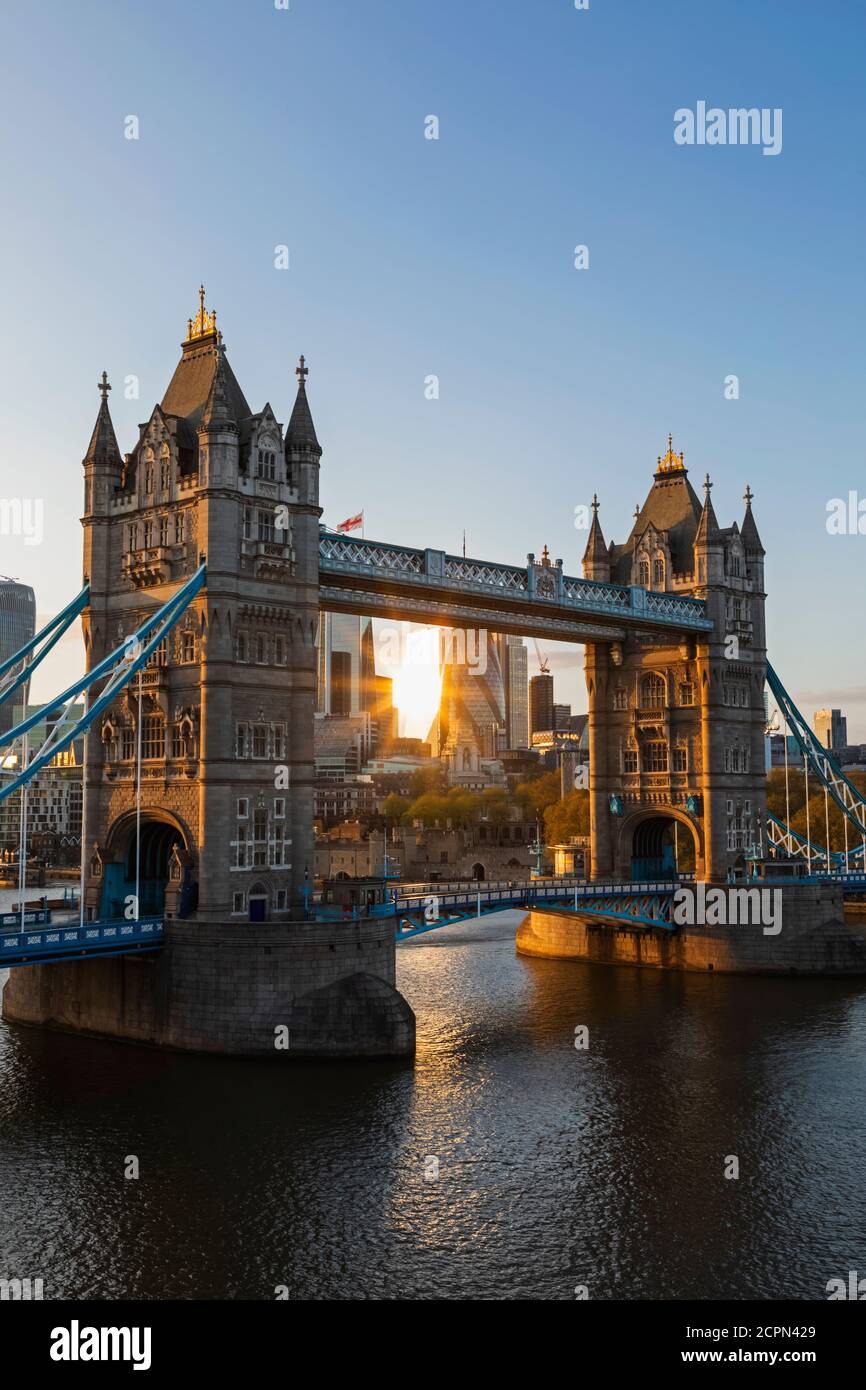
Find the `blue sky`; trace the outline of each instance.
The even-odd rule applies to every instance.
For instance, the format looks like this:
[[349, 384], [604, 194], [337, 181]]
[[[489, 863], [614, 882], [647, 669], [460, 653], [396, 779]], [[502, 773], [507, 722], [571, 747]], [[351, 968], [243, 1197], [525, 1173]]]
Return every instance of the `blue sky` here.
[[[297, 354], [308, 356], [310, 396], [323, 449], [322, 501], [329, 524], [365, 507], [368, 536], [459, 550], [465, 526], [469, 554], [518, 563], [547, 544], [577, 574], [586, 536], [573, 528], [574, 509], [598, 490], [606, 538], [623, 540], [671, 429], [697, 487], [709, 469], [720, 523], [740, 520], [746, 481], [766, 548], [770, 658], [807, 713], [825, 702], [847, 709], [850, 736], [866, 740], [866, 664], [861, 637], [866, 536], [828, 536], [826, 502], [853, 489], [864, 497], [863, 79], [866, 12], [853, 2], [592, 0], [584, 13], [569, 0], [365, 0], [295, 0], [282, 12], [270, 0], [63, 4], [50, 1], [2, 17], [2, 157], [0, 405], [3, 495], [45, 498], [45, 544], [0, 536], [0, 570], [35, 583], [40, 613], [55, 611], [80, 586], [82, 459], [97, 408], [96, 381], [104, 366], [115, 386], [111, 406], [122, 450], [166, 388], [201, 279], [218, 313], [232, 364], [254, 409], [269, 399], [283, 422], [290, 411]], [[755, 147], [676, 146], [673, 111], [699, 102], [783, 109], [783, 152], [772, 159]], [[557, 659], [558, 696], [585, 707], [579, 652]], [[126, 375], [140, 376], [141, 400], [122, 399]], [[274, 269], [274, 246], [289, 245], [290, 270]], [[67, 646], [52, 670], [68, 675], [77, 653]], [[573, 269], [575, 244], [589, 246], [589, 270]], [[139, 116], [140, 140], [124, 140], [124, 118]], [[740, 400], [724, 399], [724, 378], [739, 375]], [[424, 140], [425, 116], [439, 117], [440, 140]], [[425, 400], [424, 378], [439, 375], [440, 399]]]

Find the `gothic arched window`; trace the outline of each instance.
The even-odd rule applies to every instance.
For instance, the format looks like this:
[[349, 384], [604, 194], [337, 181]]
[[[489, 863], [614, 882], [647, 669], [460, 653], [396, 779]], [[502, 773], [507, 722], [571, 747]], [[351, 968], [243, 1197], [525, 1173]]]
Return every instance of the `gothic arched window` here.
[[653, 564], [653, 582], [657, 585], [664, 585], [665, 579], [665, 561], [663, 555], [657, 554], [654, 559]]
[[664, 707], [665, 701], [665, 682], [662, 677], [654, 674], [644, 678], [641, 684], [641, 709], [659, 709]]
[[142, 759], [163, 759], [165, 750], [165, 724], [162, 714], [152, 714], [145, 716], [142, 726]]
[[638, 567], [638, 582], [641, 587], [649, 587], [650, 577], [650, 570], [648, 558], [641, 558]]

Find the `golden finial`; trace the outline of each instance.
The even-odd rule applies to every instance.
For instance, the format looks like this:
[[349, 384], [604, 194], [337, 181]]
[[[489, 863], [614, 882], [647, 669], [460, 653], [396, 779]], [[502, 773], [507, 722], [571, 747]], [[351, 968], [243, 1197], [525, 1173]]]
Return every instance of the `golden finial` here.
[[658, 457], [658, 471], [664, 473], [675, 471], [684, 470], [684, 455], [681, 451], [678, 456], [673, 449], [672, 434], [669, 433], [668, 440], [668, 449], [664, 458]]
[[205, 307], [205, 286], [200, 285], [199, 295], [200, 301], [199, 310], [195, 318], [188, 320], [188, 336], [186, 341], [193, 341], [216, 333], [216, 311], [209, 313]]
[[543, 566], [548, 567], [550, 566], [550, 558], [548, 546], [545, 544], [543, 549], [541, 562]]

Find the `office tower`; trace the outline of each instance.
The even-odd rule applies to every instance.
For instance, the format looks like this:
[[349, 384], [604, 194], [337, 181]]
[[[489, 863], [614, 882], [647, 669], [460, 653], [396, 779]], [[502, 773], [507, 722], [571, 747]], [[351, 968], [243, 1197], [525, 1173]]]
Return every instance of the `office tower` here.
[[[9, 578], [0, 577], [0, 664], [10, 657], [35, 635], [36, 610], [34, 589]], [[26, 701], [27, 689], [22, 686], [10, 700], [0, 706], [0, 732], [7, 732], [13, 725], [13, 701]]]
[[554, 724], [553, 676], [544, 672], [530, 678], [529, 703], [530, 734], [552, 729]]
[[839, 709], [823, 709], [815, 713], [813, 724], [815, 733], [823, 745], [829, 749], [839, 749], [847, 746], [847, 719]]
[[567, 704], [553, 704], [553, 728], [557, 730], [569, 730], [571, 723], [571, 706]]
[[335, 650], [331, 651], [330, 684], [330, 713], [334, 715], [347, 715], [352, 713], [352, 656], [350, 651]]
[[320, 616], [318, 645], [317, 711], [321, 713], [356, 714], [368, 709], [374, 697], [372, 685], [375, 674], [372, 622], [371, 617], [325, 612]]
[[461, 762], [467, 766], [479, 758], [495, 758], [497, 753], [498, 730], [506, 725], [505, 690], [500, 653], [500, 641], [495, 633], [481, 633], [479, 650], [467, 643], [463, 649], [459, 644], [449, 643], [443, 673], [438, 722], [438, 755], [453, 759], [459, 743], [461, 751]]
[[522, 638], [508, 636], [505, 640], [504, 652], [505, 670], [506, 748], [510, 750], [526, 749], [529, 745], [528, 695], [528, 653]]
[[391, 748], [398, 736], [398, 712], [393, 703], [393, 678], [374, 674], [371, 684], [372, 696], [369, 707], [373, 731], [372, 736], [375, 750], [380, 756]]

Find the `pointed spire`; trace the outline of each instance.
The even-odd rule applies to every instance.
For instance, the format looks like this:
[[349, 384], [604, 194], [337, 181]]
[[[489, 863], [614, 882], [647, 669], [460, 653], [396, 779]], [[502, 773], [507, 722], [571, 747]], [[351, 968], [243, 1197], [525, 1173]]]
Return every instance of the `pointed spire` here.
[[719, 529], [712, 504], [710, 495], [712, 486], [708, 472], [705, 476], [704, 487], [705, 499], [695, 538], [695, 545], [706, 545], [719, 540]]
[[751, 503], [754, 495], [747, 483], [744, 499], [746, 505], [746, 509], [741, 531], [741, 536], [744, 547], [747, 551], [765, 553], [755, 523], [751, 507]]
[[108, 393], [112, 389], [108, 381], [107, 374], [104, 370], [98, 387], [101, 397], [101, 401], [91, 439], [83, 463], [88, 464], [99, 464], [115, 467], [119, 470], [123, 465], [108, 405]]
[[586, 548], [583, 557], [582, 564], [600, 561], [604, 563], [608, 561], [608, 552], [598, 518], [599, 503], [595, 493], [592, 502], [593, 516]]
[[295, 372], [298, 382], [297, 395], [285, 437], [285, 452], [309, 450], [320, 455], [322, 451], [317, 438], [306, 394], [306, 378], [309, 374], [303, 354], [299, 360], [299, 365]]
[[228, 430], [237, 431], [237, 423], [233, 417], [230, 401], [230, 391], [227, 375], [225, 353], [221, 345], [216, 348], [217, 358], [214, 373], [207, 399], [203, 411], [199, 428], [208, 431]]

